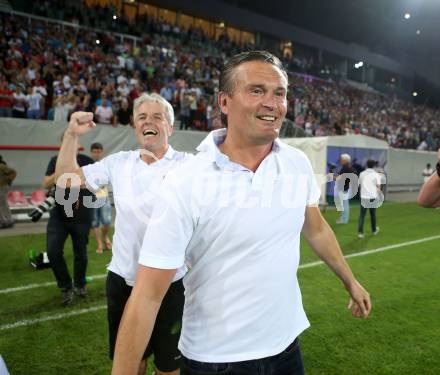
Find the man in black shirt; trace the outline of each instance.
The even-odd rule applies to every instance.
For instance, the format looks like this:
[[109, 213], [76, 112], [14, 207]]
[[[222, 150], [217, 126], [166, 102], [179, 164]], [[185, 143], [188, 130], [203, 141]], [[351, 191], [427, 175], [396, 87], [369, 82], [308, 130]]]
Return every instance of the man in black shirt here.
[[[351, 165], [351, 156], [345, 153], [340, 156], [340, 160], [341, 168], [336, 178], [335, 177], [337, 190], [343, 192], [342, 197], [342, 205], [343, 209], [339, 218], [336, 223], [339, 224], [347, 224], [349, 221], [349, 217], [350, 209], [349, 205], [350, 189], [350, 182], [353, 177], [355, 179], [356, 171]], [[337, 198], [335, 195], [335, 199]]]
[[[85, 287], [86, 281], [87, 255], [87, 250], [88, 238], [93, 215], [93, 209], [84, 206], [84, 196], [94, 195], [86, 189], [80, 189], [78, 199], [69, 207], [56, 203], [56, 206], [51, 210], [47, 228], [47, 252], [50, 263], [59, 288], [61, 289], [63, 305], [69, 305], [73, 299], [74, 293], [80, 297], [84, 297], [88, 294]], [[74, 258], [74, 275], [73, 282], [68, 270], [64, 255], [64, 246], [66, 239], [70, 235], [72, 239]], [[48, 189], [55, 185], [55, 169], [57, 157], [55, 155], [49, 162], [43, 182], [43, 186]], [[77, 163], [81, 167], [95, 162], [86, 155], [77, 154]], [[67, 188], [65, 191], [65, 198], [69, 197], [72, 192]], [[69, 210], [74, 215], [68, 215]]]
[[126, 99], [122, 101], [121, 109], [120, 107], [115, 117], [114, 118], [114, 126], [117, 126], [118, 124], [126, 126], [132, 124], [132, 112], [129, 107]]

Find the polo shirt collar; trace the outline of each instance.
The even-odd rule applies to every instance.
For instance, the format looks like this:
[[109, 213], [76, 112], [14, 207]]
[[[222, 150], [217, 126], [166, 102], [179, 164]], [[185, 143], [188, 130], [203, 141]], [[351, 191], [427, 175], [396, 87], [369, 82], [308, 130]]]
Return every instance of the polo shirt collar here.
[[[172, 147], [171, 145], [168, 145], [168, 148], [162, 159], [171, 160], [173, 160], [176, 154], [176, 152]], [[137, 149], [138, 155], [139, 160], [141, 157], [141, 149]]]
[[[229, 157], [221, 152], [218, 146], [223, 143], [226, 137], [227, 131], [226, 127], [218, 130], [211, 131], [208, 135], [199, 145], [196, 149], [198, 152], [202, 153], [205, 158], [215, 163], [220, 169], [237, 170], [248, 170], [236, 163], [230, 161]], [[278, 138], [274, 140], [272, 148], [272, 152], [279, 153], [283, 146], [283, 144]]]

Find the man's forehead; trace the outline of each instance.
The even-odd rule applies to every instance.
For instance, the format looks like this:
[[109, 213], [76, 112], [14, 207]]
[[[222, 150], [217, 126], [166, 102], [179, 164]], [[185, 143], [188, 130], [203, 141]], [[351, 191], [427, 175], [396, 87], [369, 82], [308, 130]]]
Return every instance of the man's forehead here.
[[143, 102], [137, 109], [136, 113], [137, 115], [144, 114], [159, 114], [165, 115], [165, 110], [161, 104], [156, 102]]
[[266, 83], [266, 81], [272, 82], [277, 86], [287, 87], [287, 79], [285, 75], [282, 70], [273, 64], [261, 61], [252, 61], [241, 64], [237, 68], [235, 77], [237, 81], [246, 81], [245, 84], [251, 84]]
[[165, 110], [161, 104], [156, 102], [143, 102], [138, 108], [137, 112], [140, 113], [165, 113]]

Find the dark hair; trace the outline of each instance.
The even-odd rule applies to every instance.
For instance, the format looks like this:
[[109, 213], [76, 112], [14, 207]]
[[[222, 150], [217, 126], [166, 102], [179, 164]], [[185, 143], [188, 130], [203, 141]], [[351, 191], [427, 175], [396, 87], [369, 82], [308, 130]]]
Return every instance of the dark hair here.
[[366, 164], [367, 166], [367, 168], [373, 168], [375, 167], [377, 163], [376, 161], [372, 159], [368, 159]]
[[[267, 51], [247, 51], [235, 55], [225, 62], [221, 70], [219, 80], [219, 90], [228, 94], [231, 95], [235, 87], [234, 73], [237, 67], [242, 64], [247, 62], [258, 61], [268, 63], [278, 67], [286, 78], [288, 79], [287, 73], [282, 63], [279, 58]], [[223, 125], [227, 126], [227, 116], [221, 112], [221, 121]]]
[[90, 148], [90, 150], [103, 150], [103, 147], [101, 143], [97, 142], [96, 142], [92, 144]]

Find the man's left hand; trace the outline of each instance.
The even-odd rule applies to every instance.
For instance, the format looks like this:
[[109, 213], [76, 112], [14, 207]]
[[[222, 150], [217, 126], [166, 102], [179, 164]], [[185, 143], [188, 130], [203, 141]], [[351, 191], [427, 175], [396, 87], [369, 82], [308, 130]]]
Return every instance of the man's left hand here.
[[350, 309], [353, 315], [353, 316], [361, 318], [367, 318], [371, 310], [371, 302], [369, 293], [367, 292], [357, 280], [355, 280], [352, 285], [350, 285], [347, 289], [351, 297], [348, 305], [348, 309]]

